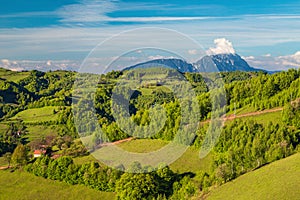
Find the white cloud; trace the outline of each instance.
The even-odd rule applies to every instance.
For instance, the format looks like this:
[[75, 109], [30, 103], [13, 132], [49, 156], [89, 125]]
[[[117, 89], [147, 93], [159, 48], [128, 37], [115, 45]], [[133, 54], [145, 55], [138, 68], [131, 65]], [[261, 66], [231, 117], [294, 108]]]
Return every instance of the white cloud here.
[[297, 51], [294, 55], [290, 56], [299, 63], [300, 63], [300, 51]]
[[[174, 17], [159, 16], [151, 17], [111, 17], [107, 14], [117, 10], [131, 10], [152, 9], [156, 8], [157, 9], [161, 9], [163, 5], [159, 4], [157, 5], [144, 5], [134, 6], [130, 3], [126, 2], [120, 2], [117, 0], [81, 0], [75, 4], [66, 5], [60, 8], [54, 12], [62, 19], [60, 21], [64, 23], [74, 23], [80, 26], [84, 26], [86, 22], [87, 23], [95, 23], [118, 22], [151, 22], [174, 21], [180, 21], [203, 20], [217, 17], [201, 17], [197, 16], [191, 17], [186, 17], [182, 16]], [[170, 5], [164, 5], [168, 7]], [[142, 8], [138, 7], [142, 6]]]
[[76, 4], [72, 4], [64, 6], [58, 10], [57, 9], [57, 14], [62, 18], [62, 22], [70, 23], [91, 22], [100, 22], [104, 20], [107, 20], [108, 18], [106, 14], [117, 9], [116, 8], [115, 2], [117, 2], [118, 1], [106, 0], [81, 0], [80, 2]]
[[188, 50], [188, 53], [192, 55], [196, 55], [198, 53], [197, 50], [193, 49], [192, 50]]
[[217, 38], [219, 39], [215, 39], [214, 42], [216, 46], [215, 48], [211, 48], [206, 52], [211, 55], [211, 54], [215, 55], [213, 54], [235, 54], [235, 51], [231, 42], [228, 40], [224, 38]]
[[211, 18], [212, 17], [117, 17], [115, 18], [107, 18], [106, 21], [113, 22], [153, 22], [170, 21], [184, 21], [199, 20], [203, 20]]
[[258, 19], [269, 19], [273, 20], [276, 19], [274, 20], [279, 19], [300, 19], [300, 16], [298, 15], [293, 15], [289, 14], [291, 15], [252, 15]]
[[2, 59], [1, 61], [3, 65], [5, 65], [9, 66], [10, 65], [10, 61], [7, 59]]
[[160, 55], [157, 55], [153, 56], [148, 56], [149, 61], [150, 60], [160, 59], [167, 58], [164, 56]]
[[111, 22], [150, 22], [171, 21], [177, 21], [200, 20], [207, 19], [210, 17], [166, 17], [162, 16], [154, 17], [109, 17], [107, 14], [114, 11], [119, 9], [123, 10], [124, 9], [118, 6], [119, 1], [115, 0], [82, 0], [78, 3], [64, 6], [56, 11], [57, 15], [63, 19], [59, 20], [64, 23], [75, 23], [78, 25], [84, 25], [84, 23], [92, 23], [96, 22], [100, 23]]
[[269, 53], [262, 56], [266, 57], [271, 57], [271, 54]]
[[[44, 59], [45, 61], [53, 59], [55, 60], [59, 59], [63, 60], [82, 59], [99, 43], [112, 36], [117, 34], [122, 31], [128, 30], [136, 28], [140, 25], [123, 25], [121, 26], [82, 27], [74, 26], [61, 27], [56, 26], [45, 28], [26, 28], [0, 29], [0, 58], [8, 58], [12, 60], [39, 60]], [[285, 55], [285, 48], [276, 45], [286, 44], [291, 46], [294, 50], [300, 41], [300, 20], [291, 21], [286, 19], [268, 20], [262, 19], [258, 22], [255, 17], [250, 17], [239, 18], [234, 20], [227, 20], [220, 22], [220, 20], [198, 21], [158, 24], [155, 26], [173, 29], [185, 34], [195, 40], [206, 49], [213, 46], [209, 43], [216, 38], [233, 38], [235, 47], [246, 52], [256, 51], [256, 55], [268, 53], [276, 54], [281, 51], [281, 55]], [[200, 59], [198, 57], [194, 59], [197, 55], [190, 59], [188, 56], [192, 57], [192, 55], [188, 54], [188, 50], [195, 49], [178, 42], [172, 42], [174, 46], [179, 47], [190, 62]], [[121, 41], [120, 48], [127, 46], [130, 41]], [[111, 56], [110, 49], [100, 56], [107, 57]], [[264, 56], [263, 58], [257, 58], [255, 59], [266, 60]], [[270, 61], [274, 56], [270, 56]]]
[[253, 56], [240, 56], [245, 60], [254, 60], [256, 58]]
[[50, 60], [46, 61], [26, 60], [13, 60], [4, 59], [0, 60], [0, 67], [2, 68], [9, 69], [13, 71], [31, 70], [35, 69], [44, 71], [53, 70], [76, 70], [80, 67], [80, 62], [71, 60], [58, 60], [52, 61]]
[[46, 65], [51, 66], [52, 64], [53, 63], [49, 60], [50, 61], [47, 61]]
[[298, 51], [294, 54], [285, 56], [280, 56], [279, 55], [278, 60], [283, 61], [281, 62], [285, 65], [288, 65], [298, 67], [300, 67], [300, 51]]
[[300, 51], [297, 51], [295, 54], [282, 56], [275, 57], [263, 55], [264, 56], [255, 57], [255, 59], [251, 59], [250, 57], [252, 56], [246, 57], [244, 58], [250, 65], [257, 68], [261, 68], [272, 71], [277, 70], [286, 70], [290, 68], [300, 68]]

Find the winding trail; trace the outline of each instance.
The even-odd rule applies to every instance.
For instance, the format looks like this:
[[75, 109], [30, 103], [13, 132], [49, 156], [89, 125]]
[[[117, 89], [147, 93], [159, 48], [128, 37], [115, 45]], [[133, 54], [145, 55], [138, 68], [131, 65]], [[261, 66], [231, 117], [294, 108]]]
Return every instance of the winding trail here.
[[112, 142], [103, 143], [97, 146], [101, 147], [115, 145], [126, 142], [130, 141], [134, 139], [134, 137], [130, 137], [122, 140], [120, 140], [113, 142]]
[[281, 111], [284, 109], [281, 107], [277, 108], [275, 108], [261, 111], [251, 112], [243, 114], [237, 115], [233, 115], [235, 114], [230, 115], [225, 118], [227, 120], [232, 120], [238, 118], [253, 116], [260, 115], [262, 114], [276, 112]]
[[[224, 121], [231, 120], [235, 120], [233, 119], [247, 117], [259, 115], [267, 113], [271, 113], [281, 111], [284, 109], [281, 107], [278, 108], [275, 108], [261, 111], [251, 112], [238, 115], [234, 115], [234, 114], [229, 115], [224, 118]], [[132, 137], [130, 137], [125, 139], [112, 142], [104, 143], [97, 146], [97, 148], [108, 146], [115, 145], [126, 142], [130, 141], [136, 138]], [[205, 124], [210, 123], [211, 119], [200, 122], [200, 124]]]
[[[281, 107], [278, 108], [275, 108], [261, 111], [251, 112], [238, 115], [236, 115], [232, 114], [225, 117], [224, 116], [224, 121], [238, 119], [236, 118], [241, 118], [246, 117], [255, 116], [263, 114], [276, 112], [281, 111], [284, 109]], [[200, 124], [206, 124], [210, 122], [211, 120], [210, 119], [200, 122]]]
[[[229, 115], [224, 118], [224, 121], [238, 119], [236, 118], [241, 118], [246, 117], [255, 116], [267, 113], [271, 113], [281, 111], [284, 109], [281, 107], [278, 108], [275, 108], [261, 111], [251, 112], [238, 115], [234, 115], [234, 114]], [[115, 145], [126, 142], [130, 141], [136, 138], [133, 137], [130, 137], [122, 140], [120, 140], [113, 142], [109, 142], [98, 145], [96, 148], [99, 148], [107, 146]], [[200, 122], [200, 124], [205, 124], [210, 123], [211, 119]], [[6, 166], [1, 166], [0, 169], [1, 170], [9, 168]]]

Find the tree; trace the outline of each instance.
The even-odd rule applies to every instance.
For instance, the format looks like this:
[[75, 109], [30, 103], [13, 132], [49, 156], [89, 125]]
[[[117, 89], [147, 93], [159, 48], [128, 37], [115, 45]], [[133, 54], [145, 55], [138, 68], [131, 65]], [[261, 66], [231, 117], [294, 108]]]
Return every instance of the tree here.
[[228, 181], [230, 176], [230, 168], [224, 163], [220, 165], [217, 168], [215, 174], [216, 172], [216, 177], [222, 182], [220, 183], [224, 183]]
[[26, 164], [28, 159], [26, 146], [22, 144], [19, 144], [14, 151], [11, 158], [12, 163], [17, 167], [22, 166], [24, 166]]
[[4, 157], [4, 158], [8, 163], [8, 167], [10, 167], [11, 160], [12, 156], [11, 152], [6, 152], [8, 153], [5, 153], [3, 157]]
[[117, 181], [116, 185], [117, 199], [122, 200], [129, 200], [136, 199], [134, 200], [151, 199], [156, 198], [158, 194], [158, 184], [153, 175], [149, 173], [140, 173], [136, 174], [128, 173], [124, 173], [121, 177], [119, 181]]
[[175, 182], [173, 185], [173, 194], [170, 198], [171, 200], [184, 199], [191, 199], [192, 197], [196, 192], [196, 187], [192, 182], [190, 178], [191, 177], [185, 176], [183, 179], [178, 182]]

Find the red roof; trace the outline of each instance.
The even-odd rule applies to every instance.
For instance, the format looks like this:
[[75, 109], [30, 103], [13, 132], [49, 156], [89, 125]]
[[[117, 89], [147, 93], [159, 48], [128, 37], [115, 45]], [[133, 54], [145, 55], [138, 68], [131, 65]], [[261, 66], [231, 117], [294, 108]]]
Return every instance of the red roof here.
[[44, 150], [34, 150], [34, 154], [39, 154], [37, 155], [45, 154], [47, 152]]

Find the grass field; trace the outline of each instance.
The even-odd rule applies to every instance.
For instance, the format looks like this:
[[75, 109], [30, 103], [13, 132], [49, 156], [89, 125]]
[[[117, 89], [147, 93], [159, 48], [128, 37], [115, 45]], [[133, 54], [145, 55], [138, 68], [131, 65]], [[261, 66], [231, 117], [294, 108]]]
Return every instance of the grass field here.
[[[28, 130], [27, 136], [29, 140], [30, 141], [34, 140], [32, 139], [42, 138], [48, 135], [54, 134], [52, 135], [57, 135], [58, 133], [59, 126], [57, 125], [49, 125], [51, 126], [43, 125], [26, 125], [27, 127], [27, 132]], [[5, 133], [9, 127], [8, 124], [10, 123], [6, 122], [2, 122], [4, 123], [0, 123], [0, 134], [3, 133]]]
[[92, 200], [97, 199], [110, 200], [115, 198], [115, 194], [107, 192], [101, 192], [84, 186], [78, 185], [69, 185], [65, 183], [46, 179], [39, 177], [33, 175], [26, 172], [22, 172], [18, 171], [12, 173], [6, 170], [0, 170], [0, 185], [1, 183], [0, 192], [0, 200], [11, 200], [18, 199], [27, 200], [40, 199], [55, 200], [62, 199], [66, 200], [68, 199], [72, 200], [76, 199], [83, 200]]
[[0, 123], [0, 133], [4, 133], [8, 128], [7, 124], [5, 123]]
[[278, 112], [267, 113], [255, 116], [248, 117], [244, 118], [248, 120], [253, 120], [259, 122], [257, 123], [261, 123], [265, 125], [268, 125], [269, 122], [276, 123], [282, 124], [280, 123], [282, 123], [282, 119], [281, 115], [282, 111], [278, 111]]
[[266, 166], [244, 175], [231, 182], [212, 190], [208, 197], [209, 200], [219, 199], [242, 200], [254, 199], [265, 200], [269, 199], [271, 200], [276, 199], [285, 200], [283, 199], [290, 200], [299, 199], [300, 195], [300, 189], [299, 191], [300, 181], [300, 153], [299, 153], [285, 159], [277, 161]]
[[29, 141], [34, 140], [32, 139], [42, 138], [48, 135], [57, 135], [58, 131], [58, 126], [56, 125], [51, 126], [33, 125], [29, 125], [31, 126], [27, 126], [28, 133], [28, 137]]
[[74, 163], [77, 164], [81, 164], [88, 163], [92, 161], [98, 161], [91, 155], [87, 155], [89, 156], [82, 156], [73, 158]]
[[89, 136], [81, 137], [79, 138], [81, 139], [75, 139], [77, 140], [81, 140], [84, 145], [88, 146], [92, 146], [93, 144], [92, 137], [94, 136], [90, 135]]
[[0, 167], [3, 166], [7, 166], [8, 164], [4, 157], [0, 157]]
[[196, 173], [200, 171], [201, 170], [207, 172], [208, 172], [209, 169], [212, 161], [212, 156], [209, 154], [205, 157], [201, 159], [200, 160], [199, 154], [200, 150], [197, 150], [191, 147], [187, 149], [187, 150], [180, 158], [170, 165], [170, 167], [173, 171], [181, 173], [187, 172], [191, 172]]
[[156, 139], [158, 140], [150, 139], [135, 139], [137, 140], [133, 140], [119, 144], [118, 145], [118, 146], [127, 151], [138, 153], [145, 153], [157, 150], [164, 146], [168, 144], [168, 142], [162, 140]]
[[18, 72], [2, 69], [0, 69], [0, 77], [7, 80], [7, 81], [18, 82], [18, 81], [23, 79], [27, 77], [28, 75], [29, 77], [30, 72]]
[[[275, 112], [265, 113], [257, 115], [251, 116], [249, 116], [237, 118], [239, 120], [252, 120], [260, 124], [267, 126], [269, 122], [272, 122], [273, 124], [278, 123], [278, 124], [282, 124], [282, 119], [281, 115], [282, 111], [277, 111]], [[225, 123], [230, 123], [233, 121], [231, 120], [230, 120]]]
[[22, 111], [18, 113], [13, 117], [12, 116], [11, 120], [17, 120], [21, 119], [26, 123], [33, 123], [40, 122], [53, 121], [57, 120], [58, 116], [58, 113], [54, 114], [53, 112], [54, 110], [58, 111], [59, 107], [57, 106], [48, 106], [46, 107], [29, 109]]
[[[169, 167], [175, 172], [183, 173], [188, 172], [198, 173], [197, 172], [201, 171], [199, 170], [208, 171], [212, 160], [212, 158], [210, 154], [204, 158], [202, 159], [199, 158], [199, 150], [194, 149], [193, 147], [189, 147], [185, 153], [178, 159], [173, 163]], [[143, 153], [154, 151], [159, 149], [168, 144], [166, 141], [155, 139], [135, 139], [137, 140], [133, 140], [119, 144], [117, 145], [120, 147], [125, 150], [130, 152]], [[95, 158], [93, 156], [89, 155], [90, 156], [86, 156], [74, 158], [74, 162], [78, 164], [81, 164], [92, 161], [95, 161]]]
[[256, 110], [255, 108], [250, 106], [251, 105], [247, 105], [247, 106], [242, 107], [244, 108], [236, 109], [235, 111], [231, 111], [226, 114], [237, 114], [235, 115], [243, 114], [251, 112], [255, 112]]
[[[173, 171], [181, 173], [187, 172], [191, 172], [195, 173], [199, 171], [200, 170], [207, 171], [209, 168], [211, 160], [211, 156], [210, 155], [201, 160], [199, 157], [199, 151], [191, 147], [187, 149], [187, 150], [180, 158], [170, 165], [170, 167]], [[118, 145], [120, 147], [128, 151], [140, 153], [143, 153], [152, 151], [157, 150], [169, 143], [165, 141], [161, 140], [141, 139], [136, 139], [138, 140], [134, 140], [127, 142], [122, 143]]]

